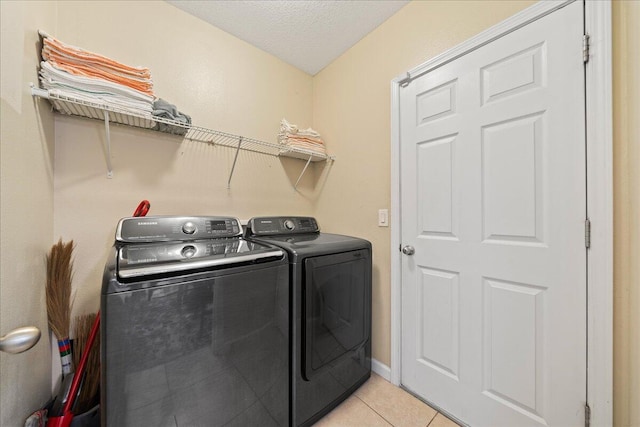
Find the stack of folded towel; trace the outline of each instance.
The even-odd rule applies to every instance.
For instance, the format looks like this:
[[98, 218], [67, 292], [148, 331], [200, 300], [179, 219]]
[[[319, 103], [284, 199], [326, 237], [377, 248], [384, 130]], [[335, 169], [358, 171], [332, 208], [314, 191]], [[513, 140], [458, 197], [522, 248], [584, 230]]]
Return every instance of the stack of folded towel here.
[[322, 139], [319, 133], [311, 128], [301, 130], [294, 124], [289, 123], [284, 117], [281, 121], [280, 130], [278, 137], [280, 143], [291, 147], [298, 148], [324, 155], [326, 155], [326, 150]]
[[152, 116], [154, 102], [153, 83], [149, 69], [144, 67], [134, 67], [123, 64], [107, 57], [65, 44], [41, 31], [43, 43], [42, 56], [44, 60], [41, 64], [40, 77], [41, 87], [59, 95], [71, 97], [90, 102], [97, 102], [127, 112]]

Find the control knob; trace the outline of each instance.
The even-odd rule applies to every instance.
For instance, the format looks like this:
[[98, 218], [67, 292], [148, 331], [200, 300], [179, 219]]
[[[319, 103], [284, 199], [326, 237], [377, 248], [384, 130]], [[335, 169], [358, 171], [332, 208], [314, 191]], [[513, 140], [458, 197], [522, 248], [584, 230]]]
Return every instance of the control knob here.
[[190, 258], [194, 256], [196, 252], [196, 250], [195, 246], [189, 245], [188, 245], [184, 247], [183, 248], [181, 252], [181, 253], [184, 258]]
[[287, 230], [294, 230], [295, 226], [295, 224], [292, 220], [288, 219], [284, 221], [284, 225]]
[[186, 234], [193, 234], [196, 230], [196, 225], [192, 222], [190, 221], [183, 224], [182, 231]]

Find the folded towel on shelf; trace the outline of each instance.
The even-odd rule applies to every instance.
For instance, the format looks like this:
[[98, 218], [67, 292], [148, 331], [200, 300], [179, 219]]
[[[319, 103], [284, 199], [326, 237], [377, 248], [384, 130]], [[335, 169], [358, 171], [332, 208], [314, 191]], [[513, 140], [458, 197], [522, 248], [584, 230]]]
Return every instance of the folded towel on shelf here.
[[286, 135], [281, 135], [290, 142], [294, 141], [299, 142], [303, 142], [313, 144], [323, 145], [324, 143], [322, 139], [320, 138], [309, 137], [305, 136], [301, 136], [297, 134], [284, 134]]
[[326, 155], [326, 151], [324, 148], [324, 146], [320, 146], [315, 144], [308, 144], [295, 142], [285, 144], [286, 147], [294, 148], [323, 155]]
[[319, 133], [311, 128], [301, 130], [294, 124], [289, 123], [287, 120], [283, 118], [280, 125], [280, 130], [278, 137], [280, 144], [293, 148], [323, 155], [326, 155], [326, 150], [322, 139]]
[[284, 117], [281, 121], [280, 126], [280, 133], [282, 134], [291, 133], [295, 133], [298, 131], [298, 127], [294, 124], [290, 124]]
[[105, 103], [111, 106], [119, 106], [129, 112], [136, 114], [145, 113], [150, 115], [153, 110], [153, 97], [126, 86], [104, 80], [70, 74], [53, 66], [44, 60], [41, 64], [40, 75], [41, 87], [48, 90], [58, 90], [66, 96], [78, 98], [86, 102], [99, 103]]
[[316, 131], [311, 128], [300, 130], [297, 125], [289, 123], [284, 117], [281, 121], [280, 130], [281, 135], [293, 134], [301, 136], [304, 136], [312, 138], [320, 139], [320, 134]]
[[43, 61], [41, 64], [40, 75], [46, 77], [58, 84], [63, 85], [76, 87], [80, 90], [85, 90], [100, 93], [107, 93], [141, 101], [151, 106], [153, 105], [154, 97], [145, 93], [120, 84], [101, 79], [71, 74], [63, 70], [57, 68], [48, 61]]
[[158, 97], [153, 104], [153, 116], [178, 122], [185, 125], [184, 127], [160, 122], [157, 122], [154, 128], [159, 131], [179, 135], [185, 135], [187, 132], [191, 124], [191, 118], [190, 116], [179, 111], [176, 106]]
[[107, 57], [66, 44], [40, 31], [43, 38], [42, 58], [59, 69], [74, 75], [106, 80], [115, 83], [120, 84], [153, 96], [153, 84], [150, 71], [147, 67], [134, 67], [126, 65]]
[[88, 96], [79, 92], [71, 90], [57, 89], [49, 89], [49, 93], [59, 98], [71, 98], [75, 101], [80, 101], [87, 104], [94, 104], [101, 108], [105, 108], [113, 112], [115, 112], [143, 118], [150, 121], [154, 119], [151, 112], [140, 109], [138, 105], [122, 100], [115, 98], [103, 98], [97, 99], [96, 97], [89, 95]]

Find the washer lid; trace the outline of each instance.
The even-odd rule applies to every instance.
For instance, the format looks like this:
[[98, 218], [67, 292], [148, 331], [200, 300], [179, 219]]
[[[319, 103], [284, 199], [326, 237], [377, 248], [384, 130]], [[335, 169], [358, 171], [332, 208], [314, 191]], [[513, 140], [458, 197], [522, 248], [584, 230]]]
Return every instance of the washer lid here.
[[119, 247], [117, 253], [117, 276], [126, 279], [146, 276], [207, 269], [226, 268], [239, 264], [254, 263], [259, 263], [282, 258], [285, 254], [281, 249], [270, 247], [260, 243], [252, 242], [240, 238], [218, 239], [178, 242], [126, 244]]

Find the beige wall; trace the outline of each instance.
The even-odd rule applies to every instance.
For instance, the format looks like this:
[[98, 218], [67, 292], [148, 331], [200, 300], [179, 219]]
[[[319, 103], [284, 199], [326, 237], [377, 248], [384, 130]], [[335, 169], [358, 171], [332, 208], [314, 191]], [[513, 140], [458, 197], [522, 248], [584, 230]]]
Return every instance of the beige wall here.
[[[118, 218], [131, 215], [140, 200], [147, 199], [151, 201], [151, 215], [179, 214], [232, 215], [245, 219], [255, 215], [278, 214], [312, 214], [315, 181], [313, 169], [306, 175], [298, 193], [292, 186], [305, 163], [299, 160], [283, 159], [246, 152], [240, 153], [229, 191], [227, 181], [235, 152], [231, 149], [182, 140], [178, 137], [121, 126], [111, 126], [113, 178], [107, 180], [105, 157], [102, 146], [105, 139], [103, 125], [99, 122], [56, 115], [54, 238], [73, 239], [77, 243], [74, 284], [77, 292], [74, 313], [97, 311], [103, 270]], [[123, 2], [72, 2], [59, 2], [57, 37], [67, 43], [107, 55], [128, 64], [148, 66], [151, 70], [157, 95], [177, 105], [180, 110], [190, 114], [197, 125], [276, 143], [280, 119], [284, 117], [303, 126], [310, 126], [312, 119], [312, 77], [240, 40], [164, 2], [135, 1]]]
[[317, 201], [316, 214], [323, 226], [337, 232], [354, 233], [372, 241], [374, 249], [373, 335], [373, 357], [386, 365], [390, 365], [390, 229], [377, 227], [377, 209], [390, 207], [390, 91], [392, 79], [427, 60], [510, 16], [533, 3], [529, 1], [416, 1], [407, 5], [317, 75], [314, 79], [313, 123], [325, 137], [328, 150], [339, 158], [327, 178], [325, 187]]
[[28, 83], [37, 81], [37, 29], [41, 27], [55, 28], [56, 3], [46, 2], [14, 2], [0, 1], [1, 56], [0, 157], [0, 322], [0, 336], [20, 326], [34, 325], [44, 333], [37, 345], [28, 352], [16, 355], [0, 352], [0, 426], [19, 426], [30, 413], [40, 408], [50, 397], [51, 362], [46, 314], [44, 309], [45, 253], [52, 245], [53, 215], [53, 166], [54, 132], [52, 115], [46, 106], [37, 115], [30, 94]]
[[640, 1], [614, 1], [613, 6], [614, 149], [614, 425], [640, 427], [640, 262], [640, 176], [640, 90]]

